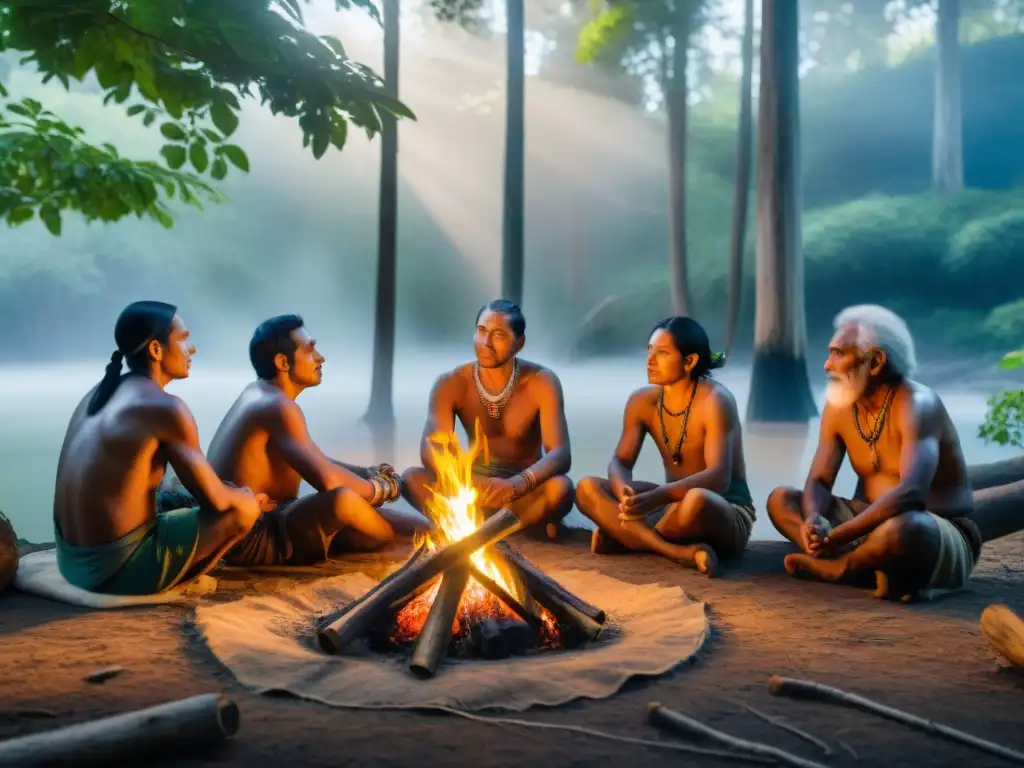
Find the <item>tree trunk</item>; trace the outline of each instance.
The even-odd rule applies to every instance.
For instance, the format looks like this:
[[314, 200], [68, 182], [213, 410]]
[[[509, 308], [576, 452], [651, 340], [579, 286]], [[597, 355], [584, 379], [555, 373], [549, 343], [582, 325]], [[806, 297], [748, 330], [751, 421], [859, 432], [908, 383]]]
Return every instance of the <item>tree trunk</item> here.
[[933, 188], [943, 192], [958, 191], [964, 187], [961, 91], [961, 57], [958, 37], [960, 10], [960, 0], [938, 0], [935, 32], [936, 50], [935, 94], [932, 155], [933, 177]]
[[1005, 485], [1024, 480], [1024, 455], [993, 462], [968, 466], [968, 475], [972, 489], [976, 491], [996, 486]]
[[669, 224], [670, 246], [669, 269], [673, 312], [678, 315], [688, 315], [690, 306], [687, 275], [686, 228], [686, 153], [688, 114], [687, 98], [688, 94], [687, 72], [688, 54], [692, 15], [687, 3], [676, 2], [673, 26], [673, 46], [671, 78], [666, 91], [668, 123], [669, 179]]
[[804, 422], [817, 414], [807, 374], [803, 266], [801, 242], [801, 206], [799, 156], [800, 147], [798, 9], [794, 0], [762, 0], [761, 67], [758, 120], [757, 253], [755, 352], [747, 411], [748, 422]]
[[1024, 530], [1024, 481], [1018, 481], [1009, 484], [991, 487], [975, 491], [973, 495], [974, 509], [973, 518], [981, 533], [983, 542], [986, 542]]
[[524, 219], [525, 109], [525, 40], [524, 0], [507, 0], [507, 84], [503, 235], [502, 274], [502, 297], [522, 306], [524, 274]]
[[[371, 393], [370, 402], [364, 421], [387, 434], [394, 432], [393, 381], [396, 321], [397, 259], [397, 119], [382, 111], [381, 158], [379, 193], [379, 222], [378, 265]], [[384, 26], [384, 85], [389, 95], [398, 98], [400, 31], [400, 0], [383, 0]]]
[[741, 50], [742, 70], [740, 85], [740, 108], [739, 115], [737, 156], [729, 263], [729, 280], [728, 303], [724, 348], [727, 356], [731, 350], [740, 314], [743, 278], [743, 258], [748, 210], [752, 148], [752, 85], [754, 18], [754, 0], [745, 0], [744, 33]]

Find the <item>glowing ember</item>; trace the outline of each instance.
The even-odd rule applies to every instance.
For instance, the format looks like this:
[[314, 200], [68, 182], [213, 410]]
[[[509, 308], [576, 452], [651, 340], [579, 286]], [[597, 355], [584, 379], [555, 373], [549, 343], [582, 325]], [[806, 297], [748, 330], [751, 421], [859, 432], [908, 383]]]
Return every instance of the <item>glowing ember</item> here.
[[[439, 528], [433, 538], [426, 536], [426, 543], [430, 551], [463, 538], [475, 531], [485, 520], [476, 503], [478, 492], [473, 486], [472, 469], [477, 456], [487, 451], [485, 442], [475, 441], [467, 451], [463, 451], [456, 435], [437, 434], [431, 437], [430, 453], [437, 475], [425, 511]], [[452, 629], [454, 638], [468, 638], [474, 625], [487, 619], [516, 620], [516, 613], [471, 577], [464, 592]], [[439, 582], [402, 608], [396, 618], [396, 629], [390, 640], [397, 645], [414, 643], [423, 626], [440, 586]], [[526, 595], [519, 590], [515, 581], [498, 560], [492, 557], [485, 548], [471, 555], [472, 565], [517, 600], [526, 601]], [[556, 620], [541, 608], [544, 625], [538, 646], [549, 647], [560, 645]]]

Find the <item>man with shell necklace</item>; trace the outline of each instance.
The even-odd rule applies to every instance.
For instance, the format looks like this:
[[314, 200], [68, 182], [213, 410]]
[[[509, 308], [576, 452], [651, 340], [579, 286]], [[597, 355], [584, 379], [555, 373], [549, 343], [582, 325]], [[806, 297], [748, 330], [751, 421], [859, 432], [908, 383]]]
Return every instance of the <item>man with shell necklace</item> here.
[[[848, 308], [837, 316], [825, 368], [829, 378], [817, 450], [804, 489], [777, 488], [768, 499], [768, 513], [775, 527], [801, 550], [784, 558], [787, 573], [833, 582], [875, 580], [876, 596], [906, 600], [931, 597], [963, 588], [980, 556], [982, 538], [973, 516], [972, 492], [957, 432], [941, 400], [933, 391], [911, 380], [917, 368], [913, 339], [904, 321], [883, 306], [863, 305]], [[848, 456], [858, 480], [853, 499], [838, 498], [832, 491], [843, 457]]]
[[433, 441], [454, 434], [457, 419], [473, 442], [482, 437], [487, 444], [473, 467], [473, 480], [478, 492], [477, 505], [487, 513], [508, 507], [519, 517], [519, 529], [556, 539], [562, 518], [573, 508], [573, 484], [567, 476], [572, 461], [561, 384], [554, 372], [518, 357], [525, 344], [525, 319], [518, 305], [500, 298], [485, 305], [477, 314], [474, 346], [476, 359], [439, 376], [429, 395], [429, 411], [421, 446], [422, 467], [409, 468], [403, 475], [403, 496], [419, 511], [425, 510], [436, 476], [431, 457]]
[[[658, 323], [649, 339], [646, 364], [649, 385], [634, 392], [626, 403], [621, 435], [605, 479], [588, 476], [579, 482], [576, 498], [579, 509], [598, 526], [592, 537], [592, 550], [597, 554], [628, 551], [653, 552], [712, 576], [717, 575], [719, 557], [733, 556], [745, 550], [756, 517], [747, 483], [740, 421], [734, 399], [725, 387], [709, 378], [712, 370], [724, 364], [721, 356], [712, 355], [706, 331], [692, 318], [675, 316]], [[646, 436], [650, 434], [660, 453], [666, 473], [663, 485], [633, 479], [633, 470]]]

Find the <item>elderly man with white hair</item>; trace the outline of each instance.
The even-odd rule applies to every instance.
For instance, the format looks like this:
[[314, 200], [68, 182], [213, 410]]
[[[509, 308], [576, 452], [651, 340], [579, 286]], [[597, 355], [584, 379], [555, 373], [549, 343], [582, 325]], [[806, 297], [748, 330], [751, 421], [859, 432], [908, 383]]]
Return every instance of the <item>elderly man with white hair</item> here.
[[[786, 572], [832, 582], [855, 581], [875, 574], [878, 597], [911, 600], [956, 591], [965, 585], [980, 555], [982, 539], [974, 520], [971, 488], [956, 429], [938, 395], [910, 379], [917, 369], [913, 340], [904, 320], [881, 306], [864, 305], [847, 308], [837, 316], [825, 368], [828, 383], [817, 451], [803, 490], [779, 488], [770, 495], [766, 509], [775, 527], [803, 551], [785, 557]], [[852, 500], [832, 495], [835, 478], [846, 455], [859, 480]]]

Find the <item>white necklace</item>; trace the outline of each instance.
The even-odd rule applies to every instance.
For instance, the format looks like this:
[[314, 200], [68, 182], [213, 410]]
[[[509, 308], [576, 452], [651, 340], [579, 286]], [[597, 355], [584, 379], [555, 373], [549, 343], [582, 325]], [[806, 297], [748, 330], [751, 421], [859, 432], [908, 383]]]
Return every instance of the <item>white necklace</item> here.
[[514, 360], [512, 373], [504, 389], [497, 394], [490, 393], [483, 385], [479, 375], [480, 368], [479, 363], [474, 363], [474, 378], [479, 398], [486, 409], [488, 416], [493, 419], [499, 419], [510, 398], [519, 373], [519, 367], [518, 360]]

